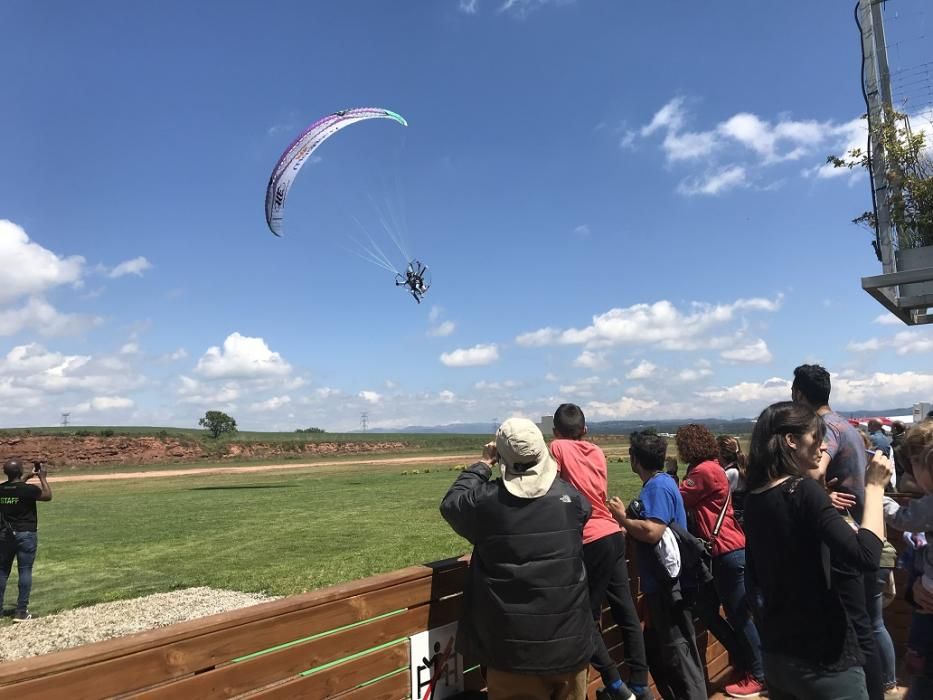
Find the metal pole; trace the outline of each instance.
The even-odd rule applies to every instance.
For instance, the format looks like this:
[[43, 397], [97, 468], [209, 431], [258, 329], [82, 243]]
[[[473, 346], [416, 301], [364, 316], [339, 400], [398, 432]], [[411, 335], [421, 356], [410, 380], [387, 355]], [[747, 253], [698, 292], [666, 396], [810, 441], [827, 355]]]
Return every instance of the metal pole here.
[[[876, 130], [885, 122], [885, 105], [890, 109], [890, 88], [882, 20], [878, 0], [859, 0], [858, 14], [862, 32], [862, 45], [864, 57], [864, 87], [869, 105], [869, 126]], [[883, 147], [873, 138], [871, 142], [872, 150], [871, 167], [874, 187], [877, 233], [884, 274], [896, 272], [893, 240], [888, 203], [888, 188]], [[879, 73], [884, 77], [879, 80]]]

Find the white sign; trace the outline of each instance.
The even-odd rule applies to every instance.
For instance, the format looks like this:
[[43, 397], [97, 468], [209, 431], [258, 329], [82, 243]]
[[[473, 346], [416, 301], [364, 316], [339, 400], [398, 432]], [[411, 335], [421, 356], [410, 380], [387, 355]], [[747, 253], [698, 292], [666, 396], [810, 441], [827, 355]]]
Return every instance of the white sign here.
[[412, 700], [442, 700], [463, 691], [463, 658], [454, 651], [457, 628], [457, 623], [450, 624], [423, 632], [410, 637], [410, 662], [411, 696]]

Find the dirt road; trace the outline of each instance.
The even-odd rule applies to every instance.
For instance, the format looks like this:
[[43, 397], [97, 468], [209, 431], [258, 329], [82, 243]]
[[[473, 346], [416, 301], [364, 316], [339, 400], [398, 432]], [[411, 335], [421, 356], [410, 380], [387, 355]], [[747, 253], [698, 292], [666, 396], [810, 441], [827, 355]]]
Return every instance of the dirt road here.
[[448, 464], [468, 462], [475, 459], [478, 455], [438, 455], [358, 460], [340, 460], [266, 465], [202, 467], [100, 474], [90, 474], [65, 476], [51, 475], [53, 484], [69, 482], [103, 481], [121, 479], [184, 477], [199, 475], [240, 474], [255, 472], [283, 471], [299, 469], [313, 469], [321, 467], [349, 467], [409, 464]]

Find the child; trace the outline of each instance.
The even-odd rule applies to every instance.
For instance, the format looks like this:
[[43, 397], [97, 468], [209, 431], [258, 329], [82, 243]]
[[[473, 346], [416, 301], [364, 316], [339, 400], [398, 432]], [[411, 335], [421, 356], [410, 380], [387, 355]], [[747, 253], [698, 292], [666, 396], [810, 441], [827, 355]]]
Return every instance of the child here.
[[[905, 441], [911, 471], [916, 482], [926, 495], [902, 506], [889, 497], [884, 499], [885, 520], [889, 526], [902, 531], [925, 530], [928, 542], [933, 535], [933, 421], [927, 419], [910, 430]], [[933, 613], [933, 549], [929, 545], [924, 548], [922, 572], [908, 589], [908, 601], [913, 597], [913, 601], [920, 609], [921, 615], [915, 614], [912, 623], [912, 633], [915, 627], [927, 628], [921, 640], [915, 640], [916, 635], [910, 635], [916, 644], [923, 647], [911, 650], [924, 658], [921, 674], [912, 685], [908, 698], [924, 698], [933, 697], [933, 638], [929, 633], [928, 615], [921, 613]]]
[[606, 457], [599, 447], [583, 439], [586, 434], [585, 416], [576, 404], [562, 404], [554, 414], [553, 431], [555, 439], [551, 444], [551, 453], [557, 462], [561, 477], [569, 482], [589, 500], [592, 506], [592, 515], [583, 529], [583, 554], [587, 575], [592, 613], [597, 623], [597, 648], [592, 663], [600, 673], [606, 687], [596, 693], [598, 700], [631, 697], [598, 632], [598, 624], [604, 599], [608, 598], [612, 614], [622, 634], [625, 660], [631, 671], [630, 689], [638, 700], [647, 700], [653, 696], [648, 688], [648, 669], [643, 635], [631, 592], [625, 555], [625, 539], [618, 524], [607, 508], [608, 489]]

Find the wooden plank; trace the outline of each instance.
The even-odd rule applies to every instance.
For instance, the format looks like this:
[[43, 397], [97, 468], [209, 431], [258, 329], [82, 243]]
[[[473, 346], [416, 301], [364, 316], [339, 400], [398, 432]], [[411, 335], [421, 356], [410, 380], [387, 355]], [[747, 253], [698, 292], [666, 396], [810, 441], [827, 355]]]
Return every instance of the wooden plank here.
[[407, 640], [401, 643], [335, 666], [315, 674], [296, 679], [267, 690], [262, 690], [248, 696], [252, 700], [319, 700], [330, 698], [373, 678], [390, 673], [409, 664], [409, 646]]
[[389, 587], [278, 616], [228, 628], [128, 655], [77, 667], [16, 683], [15, 690], [18, 700], [49, 698], [58, 688], [69, 688], [69, 700], [94, 700], [102, 696], [117, 695], [145, 689], [175, 677], [181, 677], [205, 670], [239, 657], [281, 644], [426, 601], [433, 594], [431, 577], [422, 577]]
[[[432, 627], [446, 624], [458, 619], [462, 595], [410, 609], [403, 613], [378, 620], [247, 660], [227, 665], [129, 696], [135, 700], [169, 700], [180, 697], [206, 699], [229, 698], [285, 680], [302, 672], [428, 629], [429, 621]], [[373, 673], [370, 680], [378, 675]]]
[[338, 700], [398, 700], [410, 698], [410, 677], [407, 670], [393, 675], [371, 684], [337, 696]]
[[268, 622], [272, 619], [408, 582], [433, 579], [440, 596], [442, 591], [453, 593], [462, 588], [467, 564], [463, 561], [453, 559], [426, 565], [412, 567], [275, 601], [128, 636], [18, 661], [14, 664], [0, 664], [0, 688], [9, 684], [128, 656], [135, 653], [200, 637], [206, 634], [256, 622]]

